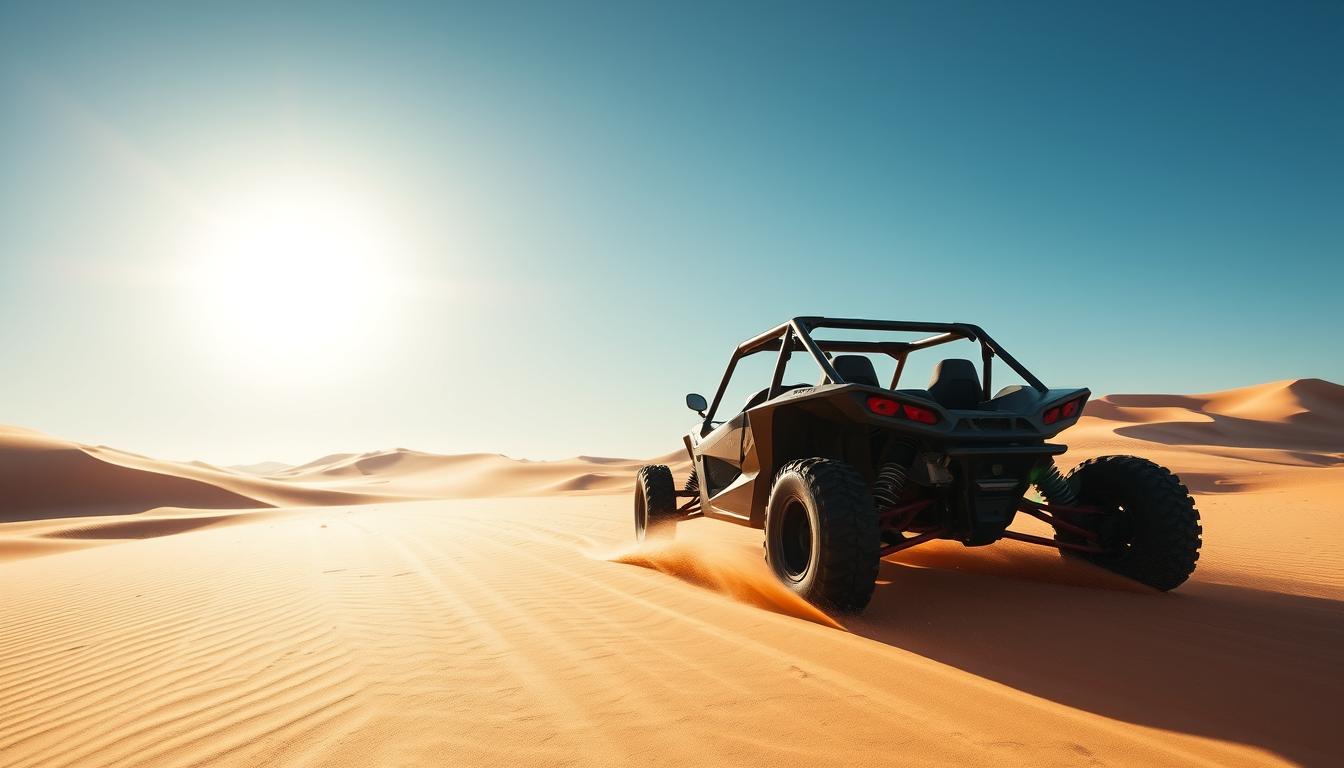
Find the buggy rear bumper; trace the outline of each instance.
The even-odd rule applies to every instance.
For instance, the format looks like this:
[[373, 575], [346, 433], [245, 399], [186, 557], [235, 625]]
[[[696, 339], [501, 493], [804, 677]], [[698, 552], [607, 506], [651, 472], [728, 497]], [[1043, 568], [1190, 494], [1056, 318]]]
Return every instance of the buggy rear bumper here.
[[991, 443], [981, 444], [961, 444], [948, 446], [941, 450], [944, 454], [955, 457], [981, 455], [1059, 455], [1067, 451], [1067, 446], [1061, 444], [1043, 443], [1031, 445], [998, 445]]

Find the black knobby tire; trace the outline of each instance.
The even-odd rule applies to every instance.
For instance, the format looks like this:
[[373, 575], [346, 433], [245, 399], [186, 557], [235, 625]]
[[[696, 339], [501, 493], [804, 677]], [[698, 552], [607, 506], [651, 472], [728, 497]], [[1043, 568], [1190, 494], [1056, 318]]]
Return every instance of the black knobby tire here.
[[870, 600], [875, 586], [880, 560], [880, 535], [878, 519], [867, 482], [852, 466], [838, 460], [812, 458], [788, 462], [776, 475], [766, 512], [765, 533], [766, 559], [781, 582], [813, 604], [846, 612], [861, 612]]
[[674, 480], [668, 467], [664, 465], [649, 465], [641, 468], [637, 474], [635, 488], [634, 511], [636, 540], [643, 541], [649, 539], [665, 539], [674, 537], [678, 515]]
[[[1171, 471], [1148, 460], [1131, 456], [1105, 456], [1085, 461], [1068, 473], [1067, 479], [1080, 505], [1097, 507], [1106, 511], [1101, 515], [1071, 515], [1070, 521], [1097, 533], [1101, 545], [1110, 551], [1103, 553], [1074, 553], [1096, 564], [1160, 590], [1168, 591], [1185, 582], [1194, 570], [1199, 556], [1202, 529], [1198, 512], [1188, 490]], [[1081, 543], [1083, 538], [1063, 531], [1055, 535], [1058, 541]]]

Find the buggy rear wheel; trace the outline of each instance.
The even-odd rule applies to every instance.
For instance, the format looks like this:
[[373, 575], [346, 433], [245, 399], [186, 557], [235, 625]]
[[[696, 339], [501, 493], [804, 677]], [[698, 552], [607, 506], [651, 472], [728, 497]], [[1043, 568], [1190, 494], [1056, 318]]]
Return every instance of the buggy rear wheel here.
[[832, 459], [812, 458], [787, 463], [777, 474], [766, 510], [765, 541], [766, 559], [777, 577], [790, 589], [814, 604], [847, 612], [861, 612], [872, 597], [880, 561], [880, 534], [877, 516], [867, 484], [852, 466]]
[[[1101, 508], [1102, 514], [1071, 516], [1068, 521], [1097, 533], [1099, 543], [1107, 552], [1076, 554], [1098, 565], [1162, 591], [1168, 591], [1182, 584], [1194, 570], [1199, 554], [1202, 531], [1198, 512], [1186, 488], [1172, 472], [1148, 460], [1131, 456], [1104, 456], [1085, 461], [1069, 473], [1068, 482], [1076, 493], [1079, 504]], [[1057, 531], [1055, 540], [1083, 544], [1082, 536]]]
[[678, 516], [675, 487], [672, 474], [666, 465], [649, 465], [640, 469], [636, 477], [634, 505], [634, 518], [636, 539], [641, 542], [650, 539], [668, 539], [674, 536]]

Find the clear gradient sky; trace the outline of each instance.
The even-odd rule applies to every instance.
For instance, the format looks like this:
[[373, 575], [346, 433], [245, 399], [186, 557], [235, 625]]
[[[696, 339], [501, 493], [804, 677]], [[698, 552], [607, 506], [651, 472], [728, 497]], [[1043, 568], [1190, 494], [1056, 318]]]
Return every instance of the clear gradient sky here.
[[183, 4], [7, 2], [0, 8], [0, 421], [159, 456], [234, 463], [403, 446], [443, 452], [490, 451], [525, 457], [656, 454], [670, 450], [693, 417], [681, 405], [685, 391], [711, 391], [733, 344], [793, 314], [818, 314], [979, 322], [1047, 382], [1109, 392], [1199, 392], [1305, 375], [1344, 381], [1344, 265], [1344, 6], [1337, 2], [1125, 3], [468, 3]]

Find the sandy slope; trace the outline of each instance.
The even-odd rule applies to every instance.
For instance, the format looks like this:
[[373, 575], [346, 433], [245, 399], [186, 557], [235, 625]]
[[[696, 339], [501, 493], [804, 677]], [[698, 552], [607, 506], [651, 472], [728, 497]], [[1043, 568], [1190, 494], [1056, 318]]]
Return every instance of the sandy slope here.
[[384, 499], [383, 495], [359, 491], [304, 487], [233, 472], [201, 463], [179, 463], [153, 459], [101, 446], [84, 445], [13, 427], [0, 428], [0, 522], [77, 515], [114, 515], [132, 513], [163, 506], [175, 506], [205, 509], [248, 508], [306, 504], [364, 503]]
[[[634, 472], [647, 461], [643, 460], [584, 457], [558, 461], [534, 461], [516, 460], [497, 454], [468, 454], [447, 456], [402, 449], [359, 454], [338, 454], [271, 474], [271, 478], [315, 487], [433, 498], [448, 498], [535, 495], [577, 492], [606, 493], [626, 491]], [[683, 451], [652, 460], [668, 463], [685, 472], [689, 466]]]
[[[0, 523], [54, 517], [130, 514], [165, 506], [204, 509], [226, 509], [353, 504], [414, 499], [615, 492], [624, 491], [643, 460], [585, 457], [547, 462], [514, 460], [497, 454], [436, 455], [405, 449], [328, 456], [301, 466], [286, 468], [273, 462], [231, 469], [198, 462], [170, 462], [101, 446], [79, 444], [18, 427], [0, 427]], [[683, 450], [657, 459], [684, 473], [689, 466]]]
[[[711, 521], [685, 523], [672, 545], [642, 550], [629, 546], [628, 498], [601, 492], [626, 486], [633, 462], [590, 459], [525, 464], [488, 456], [438, 457], [406, 451], [332, 457], [266, 476], [151, 460], [10, 430], [0, 434], [0, 467], [27, 460], [26, 472], [0, 469], [6, 494], [20, 488], [26, 508], [11, 500], [0, 528], [0, 764], [18, 766], [252, 764], [941, 765], [1335, 765], [1344, 760], [1333, 713], [1344, 694], [1344, 560], [1339, 502], [1344, 498], [1344, 397], [1336, 386], [1307, 379], [1202, 396], [1120, 396], [1097, 401], [1070, 437], [1070, 459], [1120, 450], [1154, 456], [1190, 478], [1205, 520], [1205, 555], [1193, 581], [1163, 596], [1046, 551], [1010, 542], [974, 550], [942, 543], [904, 553], [883, 567], [877, 595], [863, 618], [830, 619], [778, 587], [761, 565], [759, 533]], [[473, 493], [524, 498], [399, 501], [424, 495]], [[315, 506], [345, 497], [361, 506]]]

